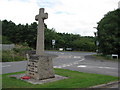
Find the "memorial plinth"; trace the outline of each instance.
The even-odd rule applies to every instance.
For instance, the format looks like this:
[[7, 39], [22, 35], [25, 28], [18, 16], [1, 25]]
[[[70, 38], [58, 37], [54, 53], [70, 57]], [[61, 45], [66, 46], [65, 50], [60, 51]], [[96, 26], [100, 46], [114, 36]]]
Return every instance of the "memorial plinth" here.
[[26, 75], [30, 77], [31, 78], [38, 80], [41, 80], [50, 78], [54, 78], [55, 76], [54, 75], [53, 66], [52, 59], [57, 56], [49, 54], [38, 55], [34, 54], [35, 55], [30, 55], [29, 62], [28, 63]]

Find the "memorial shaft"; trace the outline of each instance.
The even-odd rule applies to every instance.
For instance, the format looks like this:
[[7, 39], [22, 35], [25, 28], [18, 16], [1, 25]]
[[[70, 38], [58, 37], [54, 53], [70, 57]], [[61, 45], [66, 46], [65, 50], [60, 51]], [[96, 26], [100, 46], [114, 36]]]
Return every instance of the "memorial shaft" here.
[[37, 14], [35, 18], [38, 22], [38, 26], [37, 35], [37, 40], [36, 49], [36, 53], [37, 55], [41, 55], [44, 54], [44, 19], [47, 19], [48, 18], [48, 14], [46, 13], [44, 13], [44, 8], [40, 8], [39, 10], [39, 14], [38, 15]]
[[44, 50], [44, 25], [42, 21], [43, 20], [39, 20], [38, 26], [37, 37], [37, 44], [36, 48], [37, 46], [36, 50], [36, 54], [39, 55], [43, 54]]

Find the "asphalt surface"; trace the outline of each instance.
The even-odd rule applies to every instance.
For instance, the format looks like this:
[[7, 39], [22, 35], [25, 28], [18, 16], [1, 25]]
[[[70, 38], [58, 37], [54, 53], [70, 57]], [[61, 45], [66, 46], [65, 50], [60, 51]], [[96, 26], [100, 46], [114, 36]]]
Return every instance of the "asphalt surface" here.
[[114, 76], [118, 76], [118, 64], [117, 62], [109, 61], [101, 60], [97, 60], [96, 58], [89, 56], [96, 53], [87, 53], [73, 52], [69, 53], [71, 52], [53, 52], [58, 55], [60, 55], [57, 58], [53, 59], [53, 63], [54, 67], [58, 68], [62, 68], [67, 69], [74, 70], [82, 72], [94, 73], [99, 74], [109, 75]]
[[[53, 61], [54, 68], [62, 68], [67, 69], [74, 70], [82, 72], [94, 73], [108, 75], [114, 76], [118, 76], [118, 64], [117, 62], [109, 61], [102, 60], [98, 60], [95, 58], [89, 55], [95, 54], [96, 53], [91, 53], [87, 52], [89, 53], [83, 52], [85, 53], [81, 52], [53, 52], [49, 51], [51, 52], [45, 52], [48, 53], [58, 55], [58, 57], [54, 58]], [[8, 62], [2, 63], [2, 73], [5, 74], [3, 73], [8, 73], [22, 71], [26, 70], [27, 61], [22, 61], [18, 62]]]
[[[45, 52], [48, 53], [57, 55], [59, 56], [53, 59], [53, 64], [54, 68], [62, 68], [72, 70], [83, 72], [92, 73], [101, 74], [114, 76], [118, 76], [118, 62], [111, 61], [101, 60], [99, 58], [99, 60], [91, 56], [92, 54], [96, 54], [95, 53], [85, 52], [60, 52], [50, 51]], [[20, 61], [18, 62], [8, 62], [2, 63], [2, 74], [7, 73], [22, 71], [25, 71], [26, 69], [27, 61]]]

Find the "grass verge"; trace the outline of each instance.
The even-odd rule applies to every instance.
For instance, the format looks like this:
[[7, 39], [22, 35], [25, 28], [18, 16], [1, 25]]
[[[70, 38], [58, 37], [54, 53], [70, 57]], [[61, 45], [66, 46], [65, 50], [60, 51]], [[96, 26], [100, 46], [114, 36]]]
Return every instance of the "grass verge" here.
[[88, 87], [97, 85], [107, 83], [113, 81], [117, 81], [118, 79], [118, 77], [116, 77], [105, 75], [94, 74], [86, 73], [75, 71], [68, 70], [64, 69], [55, 69], [55, 73], [62, 76], [69, 77], [68, 79], [61, 80], [57, 81], [44, 84], [40, 85], [39, 83], [39, 85], [35, 85], [28, 83], [24, 81], [18, 80], [17, 79], [8, 77], [8, 75], [10, 75], [23, 73], [25, 72], [20, 72], [5, 74], [2, 75], [3, 80], [2, 81], [2, 87], [5, 88], [88, 88]]
[[115, 61], [120, 62], [120, 59], [112, 59], [110, 55], [107, 56], [103, 55], [99, 55], [96, 54], [92, 55], [92, 56], [99, 59], [102, 59], [111, 61]]

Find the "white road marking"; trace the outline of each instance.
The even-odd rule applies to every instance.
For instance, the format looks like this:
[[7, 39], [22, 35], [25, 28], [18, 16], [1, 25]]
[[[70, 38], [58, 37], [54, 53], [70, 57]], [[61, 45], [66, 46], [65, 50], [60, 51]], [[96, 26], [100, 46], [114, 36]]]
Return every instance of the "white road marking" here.
[[84, 58], [81, 60], [78, 61], [80, 62], [86, 60]]
[[118, 68], [108, 67], [97, 67], [100, 68], [111, 69], [116, 69]]
[[52, 66], [55, 68], [57, 68], [57, 66]]
[[54, 66], [54, 68], [63, 68], [60, 66]]
[[65, 66], [69, 66], [71, 65], [67, 65]]
[[[77, 56], [67, 55], [60, 55], [57, 57], [55, 58], [70, 58], [77, 59], [81, 59], [81, 56]], [[60, 53], [63, 54], [65, 53]]]
[[10, 67], [12, 65], [3, 65], [5, 66], [1, 66], [4, 67]]
[[72, 58], [82, 58], [79, 56], [75, 56]]
[[80, 66], [76, 66], [79, 67], [88, 67], [85, 65], [78, 65]]
[[74, 65], [79, 63], [80, 62], [86, 60], [83, 58], [82, 60], [76, 61], [72, 63], [59, 65], [60, 66], [54, 66], [54, 68], [61, 68]]
[[94, 68], [107, 69], [116, 69], [118, 68], [110, 67], [105, 67], [93, 66], [81, 65], [77, 66], [78, 67], [83, 67]]

